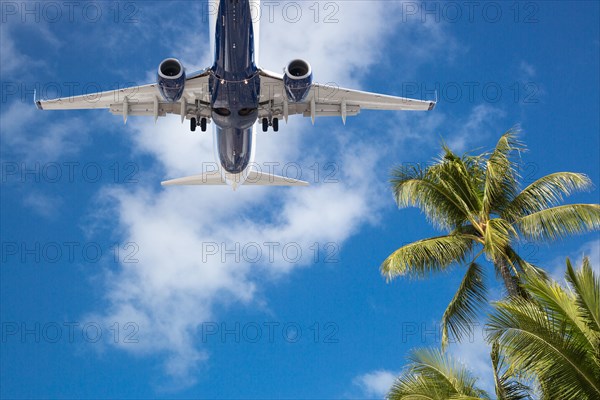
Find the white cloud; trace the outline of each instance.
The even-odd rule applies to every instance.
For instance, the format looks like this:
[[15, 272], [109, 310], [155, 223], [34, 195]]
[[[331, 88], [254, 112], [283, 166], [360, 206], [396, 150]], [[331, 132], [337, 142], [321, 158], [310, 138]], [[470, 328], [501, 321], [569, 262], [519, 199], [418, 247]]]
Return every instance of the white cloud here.
[[64, 202], [60, 196], [50, 195], [35, 191], [30, 191], [25, 194], [23, 201], [23, 204], [39, 215], [47, 219], [54, 220], [60, 215], [60, 208]]
[[534, 66], [530, 64], [525, 61], [521, 61], [519, 65], [519, 71], [522, 78], [522, 80], [527, 81], [535, 77], [536, 75], [536, 70]]
[[[27, 161], [44, 162], [54, 162], [65, 156], [70, 156], [78, 153], [82, 146], [86, 144], [89, 138], [89, 125], [79, 118], [52, 119], [52, 123], [45, 123], [50, 119], [49, 114], [36, 109], [33, 103], [12, 102], [5, 110], [0, 117], [0, 132], [2, 143], [9, 148], [16, 154], [23, 154]], [[40, 133], [43, 126], [43, 134]]]
[[371, 372], [359, 376], [354, 379], [354, 384], [360, 387], [364, 395], [369, 397], [384, 398], [387, 394], [399, 374], [400, 373], [386, 370], [379, 370]]
[[457, 120], [455, 133], [447, 138], [447, 145], [454, 151], [458, 153], [474, 151], [477, 145], [481, 144], [484, 140], [494, 136], [499, 137], [506, 129], [501, 127], [499, 123], [500, 119], [505, 116], [505, 112], [500, 108], [486, 104], [481, 104], [474, 107], [469, 115], [465, 119]]
[[496, 138], [506, 131], [507, 127], [503, 125], [503, 119], [506, 114], [501, 108], [486, 104], [481, 104], [473, 107], [465, 118], [457, 118], [445, 113], [440, 109], [436, 109], [433, 113], [419, 114], [402, 113], [395, 116], [386, 130], [392, 133], [387, 137], [394, 146], [406, 152], [406, 157], [414, 157], [415, 155], [428, 154], [426, 159], [414, 159], [409, 161], [422, 163], [431, 161], [432, 157], [431, 148], [438, 149], [441, 143], [446, 143], [455, 153], [472, 152], [477, 153], [482, 145], [489, 146], [490, 140], [493, 146]]
[[[261, 51], [260, 66], [280, 73], [287, 62], [294, 58], [305, 58], [312, 64], [315, 80], [319, 82], [330, 82], [345, 86], [360, 87], [360, 80], [374, 65], [384, 62], [392, 63], [395, 71], [394, 78], [399, 77], [406, 79], [424, 63], [435, 59], [448, 62], [463, 51], [449, 32], [446, 25], [437, 23], [432, 20], [421, 20], [414, 18], [402, 19], [402, 2], [376, 2], [366, 1], [345, 2], [295, 3], [301, 4], [302, 18], [298, 23], [288, 23], [283, 16], [285, 4], [294, 2], [282, 2], [280, 7], [275, 7], [271, 23], [267, 12], [263, 12], [261, 28], [262, 49], [266, 49], [266, 44], [277, 51]], [[393, 48], [383, 48], [380, 44], [393, 42]], [[402, 60], [397, 59], [397, 49], [402, 49], [401, 54]], [[321, 11], [316, 15], [315, 7]]]
[[[374, 167], [375, 155], [368, 147], [339, 145], [340, 152], [347, 155], [341, 159], [340, 183], [314, 185], [308, 188], [287, 190], [255, 188], [242, 188], [235, 193], [229, 188], [178, 188], [155, 192], [145, 187], [133, 190], [107, 189], [102, 198], [107, 203], [100, 218], [106, 218], [106, 209], [114, 212], [108, 218], [117, 219], [124, 243], [134, 242], [140, 251], [135, 255], [139, 263], [123, 264], [120, 271], [107, 277], [109, 309], [101, 318], [108, 324], [133, 322], [139, 325], [140, 343], [133, 346], [123, 345], [126, 350], [136, 353], [165, 352], [169, 354], [166, 370], [181, 384], [193, 383], [191, 375], [197, 362], [206, 358], [206, 352], [197, 349], [194, 339], [201, 324], [217, 317], [213, 313], [213, 304], [227, 305], [235, 302], [245, 304], [256, 301], [257, 276], [273, 279], [294, 269], [311, 264], [313, 253], [310, 249], [314, 242], [322, 244], [331, 242], [341, 244], [377, 211], [377, 188], [370, 184], [368, 174]], [[261, 249], [262, 256], [258, 262], [253, 263], [254, 253], [249, 255], [240, 250], [247, 246]], [[193, 159], [207, 159], [209, 152], [201, 150], [202, 145], [198, 144]], [[223, 246], [229, 249], [239, 248], [236, 255], [224, 257]], [[291, 255], [283, 252], [285, 244], [293, 245]], [[302, 257], [296, 262], [296, 248], [302, 249]], [[274, 248], [273, 263], [269, 258], [269, 248]], [[261, 217], [252, 216], [259, 209]], [[217, 249], [217, 255], [206, 255]], [[271, 247], [265, 243], [279, 243]]]
[[3, 74], [9, 74], [14, 72], [25, 66], [31, 60], [27, 56], [19, 51], [18, 50], [12, 37], [8, 29], [3, 23], [0, 27], [0, 53], [2, 56], [0, 59], [0, 69]]
[[23, 32], [32, 32], [44, 42], [44, 44], [56, 48], [60, 47], [62, 43], [45, 23], [36, 23], [31, 20], [27, 23], [21, 23], [21, 14], [7, 15], [2, 14], [2, 17], [7, 19], [0, 26], [0, 59], [0, 69], [4, 82], [16, 75], [21, 82], [23, 79], [24, 75], [28, 75], [29, 71], [35, 68], [45, 67], [45, 63], [34, 56], [23, 52], [24, 46], [17, 40]]
[[[261, 52], [259, 61], [261, 66], [280, 73], [288, 61], [295, 58], [306, 58], [312, 65], [315, 78], [318, 82], [334, 82], [341, 85], [354, 85], [358, 84], [356, 75], [377, 61], [381, 46], [377, 45], [383, 34], [389, 29], [389, 25], [376, 23], [384, 18], [385, 8], [380, 4], [360, 1], [349, 3], [332, 3], [337, 7], [326, 13], [322, 9], [325, 3], [299, 3], [302, 17], [297, 23], [288, 23], [284, 17], [287, 3], [283, 3], [274, 9], [272, 21], [265, 12], [261, 20]], [[332, 12], [338, 22], [328, 23], [324, 19]], [[315, 9], [320, 9], [320, 15], [315, 14]]]

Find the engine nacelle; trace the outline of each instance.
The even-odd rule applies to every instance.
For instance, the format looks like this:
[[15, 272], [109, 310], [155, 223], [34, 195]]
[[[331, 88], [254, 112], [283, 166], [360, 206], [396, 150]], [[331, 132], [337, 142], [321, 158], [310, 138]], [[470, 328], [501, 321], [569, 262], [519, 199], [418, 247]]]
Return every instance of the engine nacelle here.
[[297, 59], [290, 62], [285, 69], [285, 73], [283, 78], [286, 91], [289, 100], [295, 102], [302, 102], [307, 96], [311, 87], [313, 79], [311, 65], [306, 61], [301, 59]]
[[158, 75], [157, 79], [159, 91], [165, 100], [171, 102], [177, 102], [183, 94], [186, 77], [184, 68], [180, 61], [174, 58], [167, 58], [161, 62], [158, 68]]

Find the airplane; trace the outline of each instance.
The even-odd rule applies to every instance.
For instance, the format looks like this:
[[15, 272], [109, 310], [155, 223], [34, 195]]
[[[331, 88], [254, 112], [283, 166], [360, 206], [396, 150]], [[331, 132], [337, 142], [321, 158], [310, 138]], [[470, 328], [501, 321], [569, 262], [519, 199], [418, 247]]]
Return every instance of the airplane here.
[[212, 67], [187, 75], [183, 64], [177, 58], [168, 58], [159, 63], [156, 83], [83, 95], [44, 100], [33, 99], [38, 109], [45, 110], [107, 109], [113, 114], [122, 116], [125, 124], [129, 116], [153, 116], [155, 120], [168, 114], [180, 115], [182, 124], [185, 119], [190, 120], [190, 129], [206, 131], [208, 123], [213, 123], [214, 152], [219, 165], [215, 170], [192, 176], [164, 181], [162, 186], [181, 185], [231, 185], [235, 191], [239, 185], [306, 186], [307, 182], [263, 172], [254, 166], [257, 124], [266, 132], [271, 128], [276, 132], [282, 119], [287, 123], [290, 115], [302, 115], [311, 119], [314, 126], [316, 116], [340, 116], [345, 125], [347, 116], [356, 116], [362, 109], [427, 111], [435, 109], [436, 101], [428, 101], [378, 94], [314, 83], [312, 69], [308, 61], [301, 59], [290, 60], [282, 75], [260, 68], [258, 62], [259, 38], [259, 18], [252, 18], [252, 10], [260, 10], [260, 0], [209, 0], [210, 20], [211, 51], [215, 55]]

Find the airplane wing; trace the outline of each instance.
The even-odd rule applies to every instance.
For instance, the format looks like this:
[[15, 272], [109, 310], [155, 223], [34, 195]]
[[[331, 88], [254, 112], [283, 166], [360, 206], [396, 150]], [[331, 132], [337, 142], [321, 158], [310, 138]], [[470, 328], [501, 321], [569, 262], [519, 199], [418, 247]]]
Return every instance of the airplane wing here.
[[154, 116], [155, 120], [167, 114], [176, 114], [181, 116], [181, 120], [198, 116], [209, 118], [211, 114], [210, 107], [210, 97], [208, 80], [209, 74], [208, 70], [192, 74], [186, 80], [183, 94], [179, 102], [165, 102], [160, 93], [157, 83], [83, 95], [59, 98], [50, 100], [35, 100], [36, 106], [43, 110], [109, 109], [112, 114], [123, 115], [125, 123], [128, 116]]
[[[261, 88], [259, 118], [278, 118], [287, 120], [288, 116], [298, 114], [312, 118], [314, 124], [315, 117], [328, 116], [340, 116], [345, 123], [347, 116], [356, 116], [362, 109], [385, 110], [410, 110], [423, 111], [432, 110], [436, 103], [432, 101], [426, 101], [353, 90], [330, 85], [313, 84], [304, 102], [297, 103], [288, 101], [283, 81], [283, 76], [261, 69], [260, 74]], [[186, 80], [183, 97], [178, 102], [167, 102], [161, 97], [156, 83], [82, 95], [48, 100], [34, 100], [38, 109], [49, 110], [106, 109], [116, 115], [122, 115], [126, 123], [128, 116], [154, 116], [155, 120], [168, 114], [181, 115], [181, 120], [199, 117], [211, 118], [209, 83], [209, 69], [190, 75]]]
[[304, 102], [295, 103], [288, 101], [283, 81], [283, 76], [269, 71], [261, 70], [261, 92], [259, 118], [266, 118], [270, 117], [287, 119], [289, 115], [301, 114], [306, 117], [311, 117], [313, 124], [316, 117], [325, 116], [340, 116], [345, 123], [347, 116], [356, 116], [362, 109], [383, 110], [402, 110], [425, 111], [432, 110], [437, 102], [431, 101], [426, 101], [367, 92], [343, 88], [332, 85], [313, 84]]

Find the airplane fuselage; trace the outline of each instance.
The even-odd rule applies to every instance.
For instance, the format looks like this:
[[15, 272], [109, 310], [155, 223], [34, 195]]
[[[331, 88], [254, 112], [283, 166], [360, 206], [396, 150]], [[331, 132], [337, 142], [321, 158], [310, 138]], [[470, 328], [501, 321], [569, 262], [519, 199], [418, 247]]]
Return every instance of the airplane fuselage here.
[[215, 60], [211, 70], [209, 85], [211, 97], [212, 119], [215, 127], [214, 132], [215, 153], [228, 179], [240, 177], [253, 161], [255, 144], [255, 124], [257, 120], [260, 91], [260, 79], [256, 62], [257, 55], [255, 44], [258, 32], [258, 23], [253, 22], [252, 7], [258, 7], [259, 0], [213, 0], [213, 12], [211, 16], [211, 33], [215, 33], [212, 41]]

